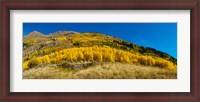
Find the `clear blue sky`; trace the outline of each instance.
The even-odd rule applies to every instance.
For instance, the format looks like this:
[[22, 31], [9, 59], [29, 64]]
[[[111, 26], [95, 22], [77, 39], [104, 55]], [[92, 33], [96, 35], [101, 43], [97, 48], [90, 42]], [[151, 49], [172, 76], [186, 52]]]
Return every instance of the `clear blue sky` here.
[[110, 36], [114, 36], [122, 39], [132, 43], [147, 47], [151, 47], [164, 52], [167, 53], [175, 58], [177, 58], [177, 23], [23, 23], [23, 36], [27, 35], [28, 34], [33, 31], [37, 31], [46, 34], [52, 33], [61, 30], [71, 31], [82, 32], [97, 32], [105, 34]]

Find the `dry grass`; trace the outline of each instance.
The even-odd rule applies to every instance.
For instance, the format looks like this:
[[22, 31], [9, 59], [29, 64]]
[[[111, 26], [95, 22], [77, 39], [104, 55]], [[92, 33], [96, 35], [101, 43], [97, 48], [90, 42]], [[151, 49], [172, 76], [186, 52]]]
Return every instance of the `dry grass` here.
[[66, 79], [73, 78], [70, 76], [72, 76], [74, 72], [73, 70], [69, 70], [64, 68], [60, 68], [53, 66], [47, 66], [43, 67], [34, 68], [27, 70], [23, 71], [23, 79], [64, 79], [68, 78]]
[[107, 64], [98, 65], [94, 67], [89, 68], [85, 70], [82, 70], [74, 74], [74, 77], [80, 79], [176, 79], [176, 71], [172, 71], [172, 70], [158, 68], [152, 67], [141, 66], [130, 64], [114, 63], [105, 63]]
[[24, 71], [23, 74], [24, 79], [176, 79], [177, 77], [177, 72], [173, 70], [170, 70], [163, 68], [152, 67], [135, 65], [131, 64], [123, 63], [104, 63], [93, 66], [91, 66], [86, 69], [80, 70], [81, 71], [70, 70], [66, 68], [60, 68], [56, 67], [48, 66], [41, 68], [34, 68], [27, 70]]

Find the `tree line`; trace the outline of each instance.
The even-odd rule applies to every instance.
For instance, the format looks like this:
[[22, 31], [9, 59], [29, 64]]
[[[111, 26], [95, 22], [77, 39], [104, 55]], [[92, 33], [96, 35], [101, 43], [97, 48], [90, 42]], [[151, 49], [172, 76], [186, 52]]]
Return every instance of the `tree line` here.
[[[176, 69], [176, 65], [173, 63], [167, 60], [160, 58], [151, 56], [135, 54], [130, 52], [117, 49], [106, 46], [101, 47], [97, 46], [92, 46], [94, 47], [89, 47], [69, 48], [61, 49], [45, 55], [43, 56], [37, 56], [32, 55], [32, 58], [26, 59], [23, 64], [24, 69], [34, 67], [40, 64], [56, 64], [70, 62], [94, 62], [92, 61], [99, 62], [120, 62], [125, 63], [136, 64], [152, 66], [171, 69], [173, 70]], [[48, 50], [45, 50], [45, 52], [48, 52]]]

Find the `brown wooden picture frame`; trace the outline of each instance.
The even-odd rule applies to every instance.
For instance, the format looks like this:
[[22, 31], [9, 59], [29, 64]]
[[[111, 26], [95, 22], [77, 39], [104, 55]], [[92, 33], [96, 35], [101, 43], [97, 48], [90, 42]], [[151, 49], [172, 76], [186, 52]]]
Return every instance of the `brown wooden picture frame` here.
[[[199, 58], [199, 54], [200, 22], [199, 18], [200, 12], [200, 1], [198, 0], [146, 0], [97, 0], [93, 1], [89, 0], [64, 0], [66, 1], [61, 0], [55, 1], [57, 0], [36, 0], [32, 1], [14, 0], [7, 1], [1, 1], [1, 31], [0, 35], [1, 47], [1, 57], [0, 72], [1, 70], [0, 79], [0, 97], [1, 95], [0, 101], [5, 102], [35, 102], [70, 101], [68, 102], [75, 101], [79, 102], [82, 101], [94, 101], [96, 102], [101, 101], [105, 102], [106, 101], [123, 101], [149, 102], [200, 102], [200, 83], [199, 79], [200, 75], [199, 65], [200, 67]], [[44, 92], [10, 92], [10, 47], [10, 10], [190, 10], [190, 31], [191, 29], [190, 38], [190, 64], [191, 62], [190, 69], [191, 73], [190, 80], [190, 92], [137, 92], [139, 93], [133, 92], [48, 92], [50, 93]]]

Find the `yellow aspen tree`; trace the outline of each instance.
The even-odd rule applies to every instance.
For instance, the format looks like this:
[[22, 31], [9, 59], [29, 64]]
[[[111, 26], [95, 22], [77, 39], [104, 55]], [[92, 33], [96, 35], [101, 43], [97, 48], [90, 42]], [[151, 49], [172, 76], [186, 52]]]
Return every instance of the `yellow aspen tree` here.
[[115, 55], [112, 53], [110, 53], [109, 57], [111, 62], [115, 62]]
[[48, 58], [50, 57], [46, 55], [45, 57], [44, 55], [46, 62], [46, 63], [50, 64], [51, 62], [50, 58]]
[[28, 69], [29, 68], [28, 63], [29, 65], [29, 61], [27, 61], [23, 63], [23, 69]]

